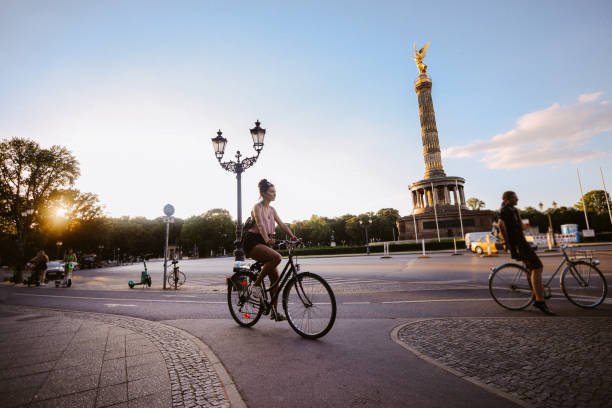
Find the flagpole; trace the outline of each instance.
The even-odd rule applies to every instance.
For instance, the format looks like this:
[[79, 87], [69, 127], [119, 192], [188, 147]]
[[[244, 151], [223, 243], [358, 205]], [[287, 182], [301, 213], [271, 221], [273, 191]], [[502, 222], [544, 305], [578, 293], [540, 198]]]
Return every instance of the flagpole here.
[[602, 169], [600, 166], [600, 171], [602, 179], [607, 206], [610, 219], [610, 220], [612, 224], [612, 213], [610, 210], [610, 205], [609, 201], [608, 194], [603, 173]]
[[437, 211], [436, 206], [436, 201], [437, 203], [436, 197], [436, 193], [434, 189], [433, 182], [431, 184], [432, 190], [433, 202], [434, 206], [434, 210], [436, 225], [437, 232], [438, 242], [440, 242], [440, 237], [438, 225]]
[[577, 172], [580, 189], [581, 195], [581, 199], [583, 206], [584, 213], [586, 222], [587, 230], [589, 230], [590, 229], [588, 220], [586, 208], [584, 200], [584, 196], [582, 187], [581, 180], [578, 168], [577, 167]]
[[459, 211], [459, 215], [461, 228], [461, 238], [464, 239], [465, 239], [464, 229], [463, 227], [461, 209], [461, 199], [459, 195], [458, 188], [458, 184], [457, 180], [455, 180], [456, 184], [455, 197], [459, 196], [459, 202], [457, 203]]

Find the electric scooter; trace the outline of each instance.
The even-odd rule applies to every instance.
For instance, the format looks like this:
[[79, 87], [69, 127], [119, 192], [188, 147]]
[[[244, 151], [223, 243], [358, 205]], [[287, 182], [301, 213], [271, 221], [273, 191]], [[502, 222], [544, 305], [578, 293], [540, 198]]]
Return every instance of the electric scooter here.
[[141, 272], [141, 275], [140, 282], [136, 282], [132, 280], [131, 279], [128, 283], [128, 287], [129, 285], [130, 289], [134, 288], [134, 286], [139, 285], [145, 285], [149, 287], [151, 287], [152, 283], [152, 280], [150, 275], [147, 269], [146, 261], [144, 257], [143, 256], [144, 271]]

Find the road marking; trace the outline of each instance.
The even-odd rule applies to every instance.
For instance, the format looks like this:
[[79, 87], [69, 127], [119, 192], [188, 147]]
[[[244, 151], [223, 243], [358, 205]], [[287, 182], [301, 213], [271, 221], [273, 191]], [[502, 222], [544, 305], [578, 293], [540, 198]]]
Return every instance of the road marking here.
[[350, 305], [361, 304], [371, 304], [371, 302], [365, 301], [361, 302], [343, 302], [342, 304]]
[[179, 297], [194, 298], [198, 296], [194, 295], [161, 295], [164, 297]]
[[43, 295], [35, 294], [17, 293], [14, 295], [21, 296], [32, 296], [36, 297], [59, 298], [79, 299], [100, 300], [130, 301], [143, 302], [149, 302], [172, 303], [185, 303], [208, 304], [226, 304], [226, 301], [205, 301], [183, 300], [176, 300], [154, 299], [135, 299], [119, 298], [97, 297], [72, 296], [56, 295]]
[[112, 303], [114, 304], [105, 304], [105, 306], [110, 307], [135, 307], [138, 305], [132, 304], [116, 304]]
[[494, 301], [490, 298], [473, 298], [471, 299], [436, 299], [414, 300], [407, 300], [389, 301], [385, 301], [380, 303], [387, 304], [391, 304], [412, 303], [417, 303], [440, 302], [458, 302], [481, 301]]

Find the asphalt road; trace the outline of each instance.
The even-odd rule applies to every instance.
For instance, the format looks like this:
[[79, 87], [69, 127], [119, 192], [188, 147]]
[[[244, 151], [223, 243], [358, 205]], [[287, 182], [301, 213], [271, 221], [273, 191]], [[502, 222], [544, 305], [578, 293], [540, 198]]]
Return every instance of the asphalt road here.
[[[231, 319], [226, 302], [225, 279], [230, 273], [233, 260], [228, 258], [182, 261], [179, 266], [187, 275], [187, 284], [178, 291], [161, 290], [162, 268], [159, 262], [149, 262], [154, 288], [127, 289], [127, 280], [138, 278], [143, 264], [76, 272], [73, 288], [56, 288], [51, 285], [35, 288], [0, 286], [0, 301], [4, 303], [127, 315], [164, 322], [183, 329], [199, 337], [217, 353], [234, 379], [249, 406], [438, 406], [446, 400], [453, 406], [514, 406], [509, 402], [425, 362], [390, 340], [390, 332], [394, 327], [414, 319], [456, 316], [471, 317], [519, 317], [540, 316], [536, 310], [513, 312], [502, 309], [491, 300], [486, 286], [490, 267], [511, 261], [508, 257], [482, 258], [469, 254], [454, 256], [444, 253], [423, 260], [414, 255], [402, 255], [383, 260], [378, 256], [299, 259], [303, 269], [318, 273], [329, 281], [336, 295], [338, 306], [337, 320], [331, 332], [319, 341], [306, 341], [294, 333], [286, 322], [277, 323], [264, 318], [252, 329], [239, 328]], [[566, 300], [558, 289], [558, 274], [551, 286], [553, 290], [552, 309], [562, 316], [612, 316], [611, 298], [595, 310], [578, 309]], [[612, 258], [610, 247], [598, 247], [598, 257], [608, 282], [612, 282]], [[560, 263], [562, 257], [542, 254], [546, 275]]]

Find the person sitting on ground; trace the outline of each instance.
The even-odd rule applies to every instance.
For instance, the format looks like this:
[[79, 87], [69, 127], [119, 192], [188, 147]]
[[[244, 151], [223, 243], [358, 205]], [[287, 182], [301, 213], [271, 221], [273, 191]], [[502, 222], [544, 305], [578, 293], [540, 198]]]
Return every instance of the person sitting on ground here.
[[47, 264], [49, 260], [48, 256], [45, 254], [44, 250], [40, 250], [35, 257], [28, 262], [34, 265], [33, 269], [31, 281], [35, 282], [37, 286], [41, 285], [45, 285], [44, 281], [46, 276]]
[[[251, 215], [255, 221], [255, 225], [246, 232], [243, 242], [243, 248], [247, 256], [260, 262], [265, 263], [254, 284], [253, 296], [258, 297], [262, 297], [261, 287], [260, 285], [265, 276], [268, 276], [272, 285], [280, 277], [277, 268], [283, 257], [271, 247], [274, 243], [275, 223], [294, 240], [298, 240], [288, 226], [282, 222], [274, 208], [269, 204], [276, 199], [276, 191], [274, 185], [263, 178], [258, 184], [261, 200], [252, 208]], [[278, 312], [278, 298], [277, 298], [270, 318], [277, 321], [287, 320], [284, 316]], [[274, 297], [279, 288], [275, 288], [270, 294]]]
[[530, 272], [530, 278], [532, 289], [536, 299], [533, 305], [544, 313], [550, 315], [555, 315], [547, 306], [544, 299], [542, 281], [542, 276], [543, 266], [538, 256], [526, 240], [524, 234], [523, 230], [528, 227], [522, 223], [518, 210], [515, 207], [518, 202], [518, 198], [515, 192], [511, 191], [505, 191], [502, 197], [502, 206], [500, 211], [499, 226], [506, 248], [510, 250], [512, 258], [516, 260], [522, 261]]

